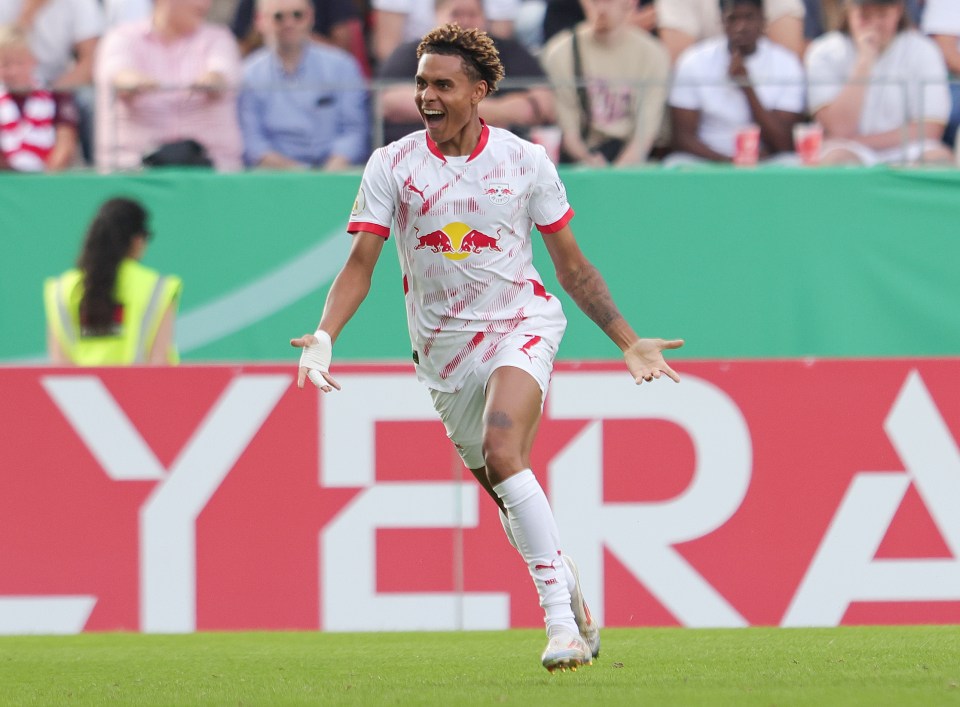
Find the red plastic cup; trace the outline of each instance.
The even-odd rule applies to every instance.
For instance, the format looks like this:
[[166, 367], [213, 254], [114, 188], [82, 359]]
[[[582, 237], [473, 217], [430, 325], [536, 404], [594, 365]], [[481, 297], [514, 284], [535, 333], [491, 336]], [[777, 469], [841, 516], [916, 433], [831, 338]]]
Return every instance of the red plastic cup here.
[[760, 128], [756, 125], [750, 125], [742, 128], [736, 133], [735, 148], [735, 152], [733, 161], [735, 165], [742, 166], [753, 166], [757, 164], [759, 158], [760, 136]]
[[819, 164], [823, 137], [823, 131], [821, 126], [815, 123], [808, 124], [796, 124], [793, 129], [794, 146], [802, 165], [810, 166]]

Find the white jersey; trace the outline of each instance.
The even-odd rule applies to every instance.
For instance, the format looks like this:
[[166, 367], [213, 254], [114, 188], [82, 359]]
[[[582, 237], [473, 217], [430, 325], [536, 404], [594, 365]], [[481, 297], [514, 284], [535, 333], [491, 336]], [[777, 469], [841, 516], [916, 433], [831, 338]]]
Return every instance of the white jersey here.
[[556, 349], [567, 323], [558, 299], [546, 291], [532, 261], [531, 231], [534, 224], [543, 235], [559, 231], [574, 216], [556, 169], [542, 147], [520, 139], [508, 131], [483, 125], [479, 144], [469, 157], [445, 157], [423, 130], [376, 150], [367, 164], [348, 227], [349, 233], [370, 232], [388, 239], [393, 225], [403, 278], [409, 329], [419, 379], [433, 389], [449, 392], [458, 391], [474, 366], [492, 357], [505, 336], [528, 333], [534, 343], [542, 337]]

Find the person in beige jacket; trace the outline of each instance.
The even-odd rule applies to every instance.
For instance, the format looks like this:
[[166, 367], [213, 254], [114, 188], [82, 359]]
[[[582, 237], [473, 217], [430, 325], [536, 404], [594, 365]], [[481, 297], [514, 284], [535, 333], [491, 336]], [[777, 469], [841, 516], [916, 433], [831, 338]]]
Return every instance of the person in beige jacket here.
[[[587, 19], [572, 29], [558, 33], [544, 47], [540, 59], [556, 91], [558, 123], [562, 130], [562, 143], [565, 161], [592, 166], [626, 166], [644, 162], [660, 129], [664, 114], [670, 66], [668, 53], [656, 38], [627, 21], [636, 7], [636, 0], [581, 0]], [[580, 69], [578, 76], [575, 57], [578, 52]]]

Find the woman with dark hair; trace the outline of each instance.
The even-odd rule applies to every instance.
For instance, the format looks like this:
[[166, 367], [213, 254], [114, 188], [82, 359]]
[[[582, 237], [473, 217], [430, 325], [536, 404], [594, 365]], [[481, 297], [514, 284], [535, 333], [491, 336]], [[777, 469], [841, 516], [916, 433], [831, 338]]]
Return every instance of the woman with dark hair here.
[[112, 198], [102, 205], [89, 226], [76, 267], [44, 283], [44, 298], [48, 329], [48, 350], [52, 363], [59, 365], [86, 365], [177, 364], [179, 357], [173, 341], [174, 323], [183, 283], [177, 276], [164, 276], [140, 263], [151, 235], [147, 225], [148, 213], [138, 201], [125, 198]]

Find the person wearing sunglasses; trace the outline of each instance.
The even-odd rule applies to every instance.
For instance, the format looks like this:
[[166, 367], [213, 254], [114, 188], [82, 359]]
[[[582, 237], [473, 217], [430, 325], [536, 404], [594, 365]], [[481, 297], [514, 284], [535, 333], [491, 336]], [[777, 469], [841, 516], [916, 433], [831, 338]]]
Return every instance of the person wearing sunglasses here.
[[[364, 25], [360, 9], [352, 0], [310, 0], [313, 11], [312, 36], [315, 41], [336, 46], [352, 54], [364, 70], [366, 77], [370, 74], [369, 58], [364, 31]], [[256, 22], [257, 8], [257, 0], [237, 0], [230, 27], [238, 41], [244, 58], [264, 46], [264, 38]]]
[[351, 55], [337, 48], [312, 41], [313, 9], [310, 0], [259, 0], [257, 23], [267, 45], [245, 59], [238, 111], [244, 142], [244, 160], [247, 166], [274, 169], [341, 169], [361, 163], [368, 155], [369, 120], [365, 82], [361, 67]]

